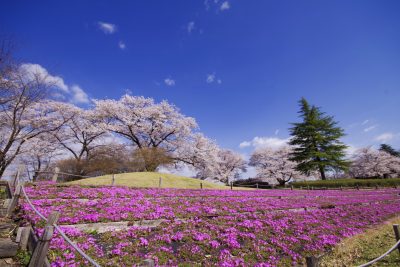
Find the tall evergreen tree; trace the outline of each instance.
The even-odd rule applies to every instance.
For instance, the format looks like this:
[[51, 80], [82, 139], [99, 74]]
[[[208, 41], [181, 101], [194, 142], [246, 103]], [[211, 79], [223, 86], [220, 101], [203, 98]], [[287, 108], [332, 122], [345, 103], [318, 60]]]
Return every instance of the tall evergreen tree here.
[[332, 116], [328, 116], [317, 107], [309, 105], [306, 99], [302, 98], [299, 102], [300, 106], [299, 114], [303, 121], [298, 123], [292, 123], [293, 127], [289, 129], [292, 136], [290, 144], [294, 146], [290, 159], [297, 163], [297, 170], [307, 175], [314, 171], [318, 171], [320, 173], [322, 180], [326, 180], [326, 172], [329, 171], [347, 170], [349, 166], [349, 162], [344, 159], [347, 146], [342, 143], [339, 139], [344, 136], [344, 130], [337, 125]]
[[396, 151], [393, 147], [387, 144], [381, 144], [379, 150], [382, 151], [386, 152], [391, 155], [396, 157], [400, 157], [400, 151]]

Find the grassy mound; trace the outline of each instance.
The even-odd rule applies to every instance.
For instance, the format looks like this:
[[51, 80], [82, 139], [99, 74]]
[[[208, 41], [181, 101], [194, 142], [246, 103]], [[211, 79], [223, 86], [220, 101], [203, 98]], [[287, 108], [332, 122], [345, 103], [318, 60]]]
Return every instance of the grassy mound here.
[[[195, 189], [200, 189], [200, 183], [202, 183], [204, 189], [229, 189], [229, 187], [216, 184], [209, 182], [187, 177], [170, 174], [153, 172], [136, 172], [132, 173], [116, 174], [115, 177], [115, 185], [120, 185], [134, 187], [143, 187], [152, 188], [159, 187], [159, 178], [162, 177], [161, 186], [163, 188], [172, 188]], [[68, 182], [68, 184], [91, 185], [111, 185], [112, 181], [112, 175], [106, 175], [102, 176], [77, 180], [72, 182]]]
[[[389, 221], [385, 224], [377, 228], [367, 230], [366, 232], [347, 239], [335, 247], [333, 252], [322, 258], [320, 266], [326, 267], [335, 266], [357, 266], [370, 261], [378, 257], [384, 253], [396, 243], [392, 224], [400, 224], [400, 217], [398, 217]], [[400, 259], [398, 250], [396, 250], [373, 266], [400, 266]]]

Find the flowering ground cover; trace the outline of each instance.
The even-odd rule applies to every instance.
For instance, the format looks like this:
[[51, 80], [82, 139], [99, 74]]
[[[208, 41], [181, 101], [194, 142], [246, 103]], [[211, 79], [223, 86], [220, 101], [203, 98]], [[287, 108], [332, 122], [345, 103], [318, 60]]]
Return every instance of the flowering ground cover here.
[[[342, 191], [334, 190], [314, 191], [292, 190], [262, 190], [244, 191], [153, 189], [136, 189], [121, 187], [58, 187], [53, 184], [39, 184], [41, 185], [28, 187], [26, 191], [39, 211], [46, 215], [55, 210], [61, 211], [60, 224], [67, 224], [165, 219], [159, 226], [152, 228], [129, 227], [124, 230], [101, 233], [94, 231], [85, 231], [64, 227], [67, 234], [84, 250], [103, 266], [129, 266], [138, 265], [144, 259], [151, 258], [159, 266], [290, 266], [302, 263], [306, 255], [317, 255], [327, 251], [344, 238], [357, 234], [400, 213], [400, 189], [386, 189], [365, 191], [349, 190]], [[50, 258], [53, 266], [87, 266], [84, 260], [65, 243], [62, 238], [56, 235], [52, 240]], [[31, 222], [40, 234], [42, 224], [27, 203], [22, 202], [21, 207], [25, 219]]]

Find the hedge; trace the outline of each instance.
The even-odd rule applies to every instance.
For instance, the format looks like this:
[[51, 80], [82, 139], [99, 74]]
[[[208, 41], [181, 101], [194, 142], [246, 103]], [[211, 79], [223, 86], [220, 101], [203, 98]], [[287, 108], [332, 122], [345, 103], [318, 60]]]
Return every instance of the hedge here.
[[383, 187], [389, 187], [400, 186], [400, 178], [389, 178], [385, 179], [347, 179], [325, 180], [311, 181], [293, 182], [292, 184], [295, 188], [311, 186], [309, 187], [325, 187], [329, 188], [348, 187], [354, 187], [358, 186], [363, 187], [374, 187], [378, 186]]

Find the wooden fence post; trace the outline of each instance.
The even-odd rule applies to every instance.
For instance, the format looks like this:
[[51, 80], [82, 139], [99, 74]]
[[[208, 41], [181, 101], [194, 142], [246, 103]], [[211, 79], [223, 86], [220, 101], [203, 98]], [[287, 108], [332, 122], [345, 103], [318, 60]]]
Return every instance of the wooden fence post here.
[[139, 266], [142, 267], [154, 267], [155, 265], [154, 260], [150, 259], [147, 259], [143, 260]]
[[58, 167], [55, 167], [54, 172], [52, 179], [53, 182], [57, 182], [58, 177], [60, 170]]
[[[394, 224], [393, 227], [395, 234], [396, 241], [397, 243], [400, 239], [400, 233], [399, 226], [398, 224]], [[396, 248], [398, 248], [400, 254], [400, 245]]]
[[21, 193], [21, 186], [22, 185], [18, 184], [15, 190], [12, 198], [7, 209], [7, 216], [11, 216], [16, 207], [18, 203], [19, 198]]
[[31, 267], [43, 266], [44, 263], [46, 259], [51, 238], [52, 238], [54, 231], [54, 225], [57, 221], [59, 217], [60, 213], [58, 212], [53, 212], [49, 215], [47, 223], [44, 229], [44, 231], [42, 235], [39, 239], [39, 241], [34, 250], [28, 266]]
[[161, 188], [162, 182], [162, 177], [159, 177], [159, 188]]
[[318, 258], [317, 258], [313, 256], [309, 256], [311, 257], [306, 257], [306, 266], [309, 267], [318, 267], [319, 263], [318, 265]]
[[28, 227], [19, 227], [16, 240], [19, 244], [19, 248], [23, 250], [27, 250], [29, 237], [30, 236], [31, 226], [26, 226]]
[[203, 185], [201, 181], [200, 184], [200, 189], [203, 189]]
[[115, 184], [115, 174], [112, 174], [112, 181], [111, 185], [114, 186]]
[[231, 180], [230, 185], [230, 189], [233, 190], [233, 182]]

